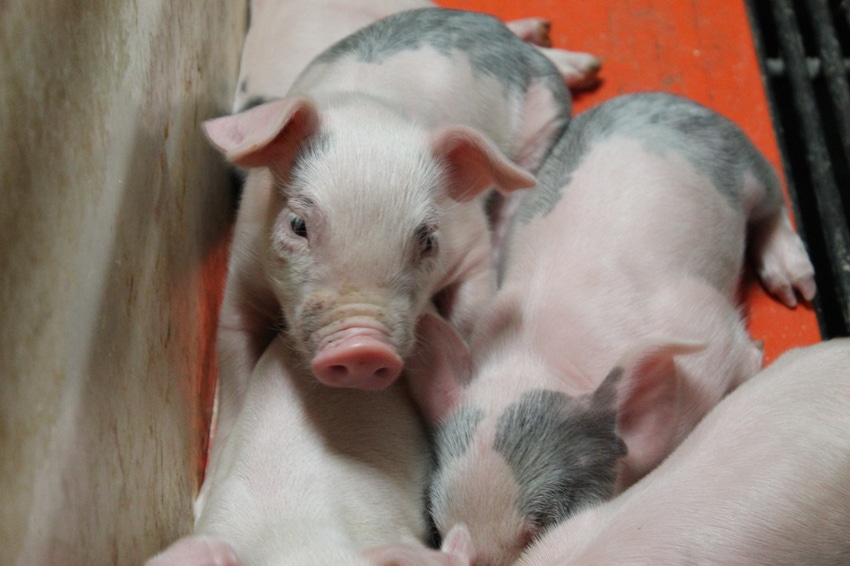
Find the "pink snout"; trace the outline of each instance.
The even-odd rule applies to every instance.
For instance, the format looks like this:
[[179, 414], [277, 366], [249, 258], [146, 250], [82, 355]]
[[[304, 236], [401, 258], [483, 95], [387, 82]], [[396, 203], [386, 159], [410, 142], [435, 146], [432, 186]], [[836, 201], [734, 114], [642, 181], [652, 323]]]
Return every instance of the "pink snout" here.
[[366, 329], [349, 329], [332, 338], [322, 345], [311, 363], [312, 370], [320, 382], [335, 387], [355, 388], [365, 390], [379, 390], [387, 387], [395, 381], [401, 373], [404, 362], [393, 347], [377, 332]]

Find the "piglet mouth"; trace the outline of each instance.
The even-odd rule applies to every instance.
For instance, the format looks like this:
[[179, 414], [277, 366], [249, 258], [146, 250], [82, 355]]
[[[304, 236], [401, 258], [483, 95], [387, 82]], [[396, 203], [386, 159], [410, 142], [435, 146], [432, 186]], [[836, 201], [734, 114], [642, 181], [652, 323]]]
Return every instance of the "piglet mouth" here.
[[373, 317], [367, 316], [356, 316], [334, 322], [317, 332], [311, 337], [316, 346], [315, 354], [311, 362], [311, 368], [319, 381], [329, 386], [373, 390], [384, 389], [393, 383], [401, 373], [404, 363], [384, 326]]

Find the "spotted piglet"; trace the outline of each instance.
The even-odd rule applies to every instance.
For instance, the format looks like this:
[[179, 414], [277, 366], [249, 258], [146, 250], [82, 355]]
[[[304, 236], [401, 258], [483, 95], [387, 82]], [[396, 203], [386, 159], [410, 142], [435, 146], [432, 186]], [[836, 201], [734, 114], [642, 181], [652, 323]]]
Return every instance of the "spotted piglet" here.
[[787, 352], [766, 369], [724, 399], [658, 468], [616, 499], [584, 509], [543, 536], [522, 556], [521, 566], [580, 566], [682, 564], [725, 566], [745, 564], [840, 566], [850, 563], [850, 355], [850, 339], [837, 339]]
[[812, 267], [801, 241], [790, 225], [776, 173], [738, 127], [717, 114], [684, 98], [659, 92], [618, 97], [577, 116], [538, 173], [539, 185], [524, 197], [507, 234], [497, 296], [483, 315], [473, 337], [474, 380], [462, 393], [459, 407], [446, 417], [437, 437], [438, 468], [431, 490], [431, 504], [437, 526], [444, 535], [457, 525], [465, 525], [471, 534], [476, 566], [508, 564], [531, 542], [582, 506], [612, 497], [657, 466], [715, 404], [761, 368], [762, 352], [747, 334], [736, 301], [747, 249], [764, 286], [791, 308], [796, 304], [795, 291], [808, 301], [816, 293]]

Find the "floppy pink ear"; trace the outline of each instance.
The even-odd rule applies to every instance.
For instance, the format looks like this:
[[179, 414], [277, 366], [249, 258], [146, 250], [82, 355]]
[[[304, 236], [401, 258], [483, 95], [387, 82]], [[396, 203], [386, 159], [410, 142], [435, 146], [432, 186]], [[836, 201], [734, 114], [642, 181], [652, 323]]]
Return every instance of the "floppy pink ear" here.
[[285, 167], [296, 154], [302, 142], [317, 130], [319, 122], [318, 113], [313, 103], [305, 98], [285, 98], [263, 104], [240, 113], [210, 120], [203, 123], [204, 130], [211, 143], [224, 154], [229, 161], [243, 167]]
[[674, 356], [700, 351], [706, 347], [705, 343], [677, 340], [664, 340], [640, 344], [622, 357], [619, 364], [609, 374], [593, 395], [593, 403], [617, 409], [617, 432], [627, 446], [627, 473], [635, 481], [656, 466], [671, 450], [675, 441], [677, 416], [679, 409], [679, 389], [681, 385], [674, 363]]
[[473, 545], [471, 534], [465, 524], [459, 523], [452, 527], [444, 538], [441, 545], [442, 552], [455, 557], [462, 563], [467, 565], [472, 563], [475, 554], [474, 543]]
[[447, 169], [449, 194], [454, 200], [465, 202], [473, 199], [490, 187], [495, 185], [500, 191], [508, 193], [518, 189], [533, 187], [537, 182], [531, 174], [509, 161], [495, 146], [479, 133], [469, 128], [461, 126], [450, 126], [432, 133], [431, 144], [435, 156], [446, 164]]
[[439, 315], [434, 312], [426, 312], [418, 321], [416, 329], [417, 341], [413, 355], [406, 365], [407, 371], [406, 379], [411, 396], [428, 424], [435, 425], [457, 404], [461, 387], [469, 381], [471, 369], [468, 347], [455, 329]]

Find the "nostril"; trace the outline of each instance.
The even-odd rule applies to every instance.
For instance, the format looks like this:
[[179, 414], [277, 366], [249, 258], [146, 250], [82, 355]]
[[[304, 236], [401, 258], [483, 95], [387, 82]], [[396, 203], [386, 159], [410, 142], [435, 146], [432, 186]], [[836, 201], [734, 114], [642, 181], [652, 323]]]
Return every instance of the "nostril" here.
[[347, 377], [350, 372], [348, 367], [344, 365], [338, 364], [336, 365], [332, 365], [326, 368], [326, 374], [329, 379], [336, 380], [341, 380]]
[[381, 389], [398, 376], [400, 369], [390, 364], [381, 364], [369, 359], [358, 359], [354, 358], [342, 362], [327, 364], [314, 364], [314, 371], [319, 379], [327, 384], [345, 387], [355, 387], [367, 389]]
[[381, 380], [390, 378], [391, 374], [391, 370], [387, 367], [383, 367], [375, 370], [374, 375], [377, 379]]
[[318, 380], [333, 387], [351, 387], [368, 390], [380, 390], [390, 385], [402, 372], [403, 361], [393, 347], [381, 336], [377, 337], [371, 333], [361, 331], [350, 333], [320, 349], [311, 362], [312, 369]]

